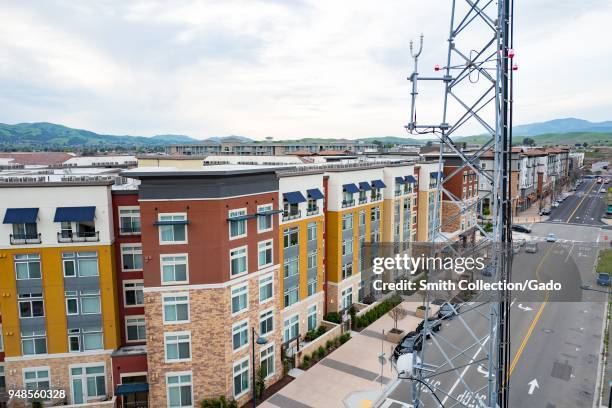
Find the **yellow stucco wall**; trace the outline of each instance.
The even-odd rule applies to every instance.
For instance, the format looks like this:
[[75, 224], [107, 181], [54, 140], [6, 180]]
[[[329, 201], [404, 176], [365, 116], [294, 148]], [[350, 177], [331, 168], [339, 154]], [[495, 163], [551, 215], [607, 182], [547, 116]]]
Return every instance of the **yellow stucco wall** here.
[[14, 264], [14, 255], [18, 254], [33, 253], [40, 253], [47, 338], [47, 346], [49, 354], [68, 352], [67, 327], [63, 278], [62, 252], [98, 251], [99, 280], [104, 337], [104, 349], [115, 349], [119, 346], [118, 307], [118, 299], [114, 258], [114, 250], [112, 246], [94, 246], [80, 247], [69, 247], [0, 250], [0, 313], [2, 317], [6, 357], [21, 356], [21, 340], [17, 301], [16, 278]]

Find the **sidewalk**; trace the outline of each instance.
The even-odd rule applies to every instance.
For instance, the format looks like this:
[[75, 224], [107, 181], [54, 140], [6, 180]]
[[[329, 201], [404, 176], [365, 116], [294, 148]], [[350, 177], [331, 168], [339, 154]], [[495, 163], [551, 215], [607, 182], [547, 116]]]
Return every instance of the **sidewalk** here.
[[[350, 407], [370, 407], [372, 401], [396, 375], [388, 360], [396, 344], [383, 340], [382, 330], [387, 331], [393, 327], [393, 321], [387, 314], [360, 332], [351, 332], [352, 338], [345, 344], [305, 372], [303, 372], [293, 381], [259, 406], [263, 408], [323, 408], [348, 406], [348, 399], [352, 394], [367, 391], [366, 394], [373, 397], [365, 397], [356, 402], [352, 397]], [[415, 317], [414, 313], [419, 303], [413, 302], [403, 302], [403, 307], [409, 311], [409, 315], [398, 323], [398, 328], [407, 332], [415, 329], [422, 319]], [[385, 363], [382, 367], [382, 378], [380, 358], [381, 351], [385, 353]]]
[[547, 216], [543, 216], [539, 215], [539, 203], [535, 202], [531, 207], [524, 211], [519, 213], [519, 214], [512, 217], [513, 223], [524, 224], [547, 221], [550, 218]]

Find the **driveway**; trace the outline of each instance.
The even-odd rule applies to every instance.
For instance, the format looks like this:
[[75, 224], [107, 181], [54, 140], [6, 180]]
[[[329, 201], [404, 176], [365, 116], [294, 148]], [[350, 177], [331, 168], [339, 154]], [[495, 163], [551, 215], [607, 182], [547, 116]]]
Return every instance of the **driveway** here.
[[[364, 408], [371, 406], [370, 401], [377, 396], [384, 386], [396, 376], [387, 359], [396, 345], [383, 340], [382, 331], [387, 331], [393, 327], [393, 320], [386, 314], [361, 332], [352, 332], [352, 338], [341, 347], [300, 375], [293, 381], [259, 406], [266, 408], [325, 408], [346, 406]], [[403, 302], [403, 306], [410, 314], [398, 323], [398, 327], [406, 332], [415, 329], [421, 319], [414, 316], [418, 302]], [[380, 357], [381, 352], [385, 353], [386, 364], [381, 368]]]

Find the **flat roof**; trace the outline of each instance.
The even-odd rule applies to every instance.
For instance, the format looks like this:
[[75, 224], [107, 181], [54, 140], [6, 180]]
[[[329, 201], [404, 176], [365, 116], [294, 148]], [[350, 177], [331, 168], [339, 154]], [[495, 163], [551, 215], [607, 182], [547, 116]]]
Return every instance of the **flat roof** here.
[[159, 177], [166, 177], [170, 176], [177, 177], [183, 176], [187, 177], [224, 176], [273, 173], [277, 171], [293, 168], [286, 166], [254, 165], [212, 165], [206, 167], [201, 170], [183, 169], [172, 167], [141, 167], [120, 172], [120, 176], [136, 178]]

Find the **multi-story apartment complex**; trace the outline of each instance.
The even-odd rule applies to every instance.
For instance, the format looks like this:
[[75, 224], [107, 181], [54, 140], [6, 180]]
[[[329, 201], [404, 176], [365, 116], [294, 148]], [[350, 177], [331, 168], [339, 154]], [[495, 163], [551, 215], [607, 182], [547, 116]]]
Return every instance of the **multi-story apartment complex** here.
[[355, 153], [376, 152], [379, 147], [375, 144], [343, 139], [326, 142], [276, 142], [272, 141], [256, 142], [247, 142], [237, 139], [227, 139], [219, 142], [211, 141], [205, 141], [195, 144], [181, 144], [171, 145], [166, 148], [166, 153], [172, 155], [262, 155], [275, 156], [291, 154], [298, 152], [307, 152], [316, 153], [328, 151], [350, 152]]
[[435, 233], [434, 228], [439, 230], [441, 226], [440, 222], [442, 214], [442, 197], [439, 193], [436, 204], [436, 194], [438, 194], [438, 183], [442, 181], [444, 173], [439, 171], [439, 167], [444, 167], [435, 162], [427, 162], [425, 163], [420, 163], [416, 169], [418, 176], [417, 220], [418, 224], [417, 233], [417, 241], [425, 242], [433, 240]]
[[[0, 183], [2, 225], [0, 227], [0, 311], [2, 315], [2, 334], [5, 354], [4, 369], [7, 389], [54, 389], [64, 391], [66, 396], [50, 402], [62, 402], [76, 404], [104, 400], [113, 393], [111, 378], [111, 354], [120, 344], [120, 326], [118, 318], [113, 221], [110, 180], [68, 182], [45, 179], [41, 181], [28, 183], [12, 182]], [[25, 400], [15, 401], [14, 406], [24, 406]]]

